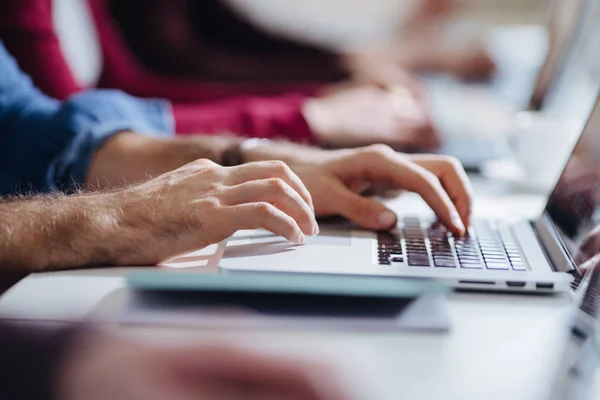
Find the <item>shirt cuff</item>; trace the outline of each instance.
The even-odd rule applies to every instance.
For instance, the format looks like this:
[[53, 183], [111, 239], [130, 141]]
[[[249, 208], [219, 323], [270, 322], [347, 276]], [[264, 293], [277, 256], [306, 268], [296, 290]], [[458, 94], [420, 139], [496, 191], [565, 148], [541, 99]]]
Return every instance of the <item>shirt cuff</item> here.
[[72, 132], [72, 140], [55, 159], [49, 171], [48, 179], [57, 183], [59, 190], [70, 191], [76, 190], [84, 183], [88, 168], [95, 153], [109, 138], [122, 131], [132, 131], [151, 136], [166, 137], [174, 135], [174, 123], [170, 102], [163, 100], [143, 100], [135, 98], [118, 91], [102, 90], [95, 90], [75, 96], [63, 105], [60, 117], [66, 119], [66, 123]]

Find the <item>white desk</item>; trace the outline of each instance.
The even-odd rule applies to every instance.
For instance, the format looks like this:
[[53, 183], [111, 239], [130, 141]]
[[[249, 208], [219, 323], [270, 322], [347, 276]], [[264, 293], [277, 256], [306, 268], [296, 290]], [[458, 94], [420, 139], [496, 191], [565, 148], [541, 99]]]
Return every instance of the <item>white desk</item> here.
[[[448, 302], [452, 323], [451, 333], [445, 334], [382, 333], [283, 331], [269, 332], [259, 331], [217, 332], [213, 330], [157, 328], [127, 328], [127, 333], [151, 340], [168, 341], [200, 340], [233, 342], [281, 353], [324, 359], [341, 368], [356, 399], [468, 399], [529, 400], [546, 398], [554, 372], [553, 366], [562, 347], [565, 322], [570, 303], [568, 295], [551, 297], [456, 293], [449, 296]], [[8, 319], [52, 323], [65, 323], [84, 319], [91, 312], [102, 313], [118, 308], [126, 291], [123, 276], [130, 270], [122, 268], [39, 274], [28, 277], [0, 298], [0, 313]], [[477, 180], [473, 183], [479, 193], [474, 213], [514, 218], [533, 216], [543, 207], [543, 198], [539, 195], [510, 193], [500, 185], [492, 185]], [[397, 205], [399, 210], [414, 211], [416, 207], [423, 211], [423, 203], [411, 196], [405, 196]], [[600, 373], [594, 391], [600, 399]]]

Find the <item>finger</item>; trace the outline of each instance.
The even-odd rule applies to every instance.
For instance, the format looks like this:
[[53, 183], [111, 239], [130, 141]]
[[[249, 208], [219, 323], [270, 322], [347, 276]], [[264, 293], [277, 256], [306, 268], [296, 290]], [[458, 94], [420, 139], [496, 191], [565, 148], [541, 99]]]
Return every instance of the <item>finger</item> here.
[[582, 263], [586, 261], [595, 256], [599, 252], [600, 248], [600, 241], [597, 236], [591, 236], [584, 240], [584, 241], [581, 245], [577, 254], [576, 259], [576, 263]]
[[381, 149], [377, 147], [372, 147], [366, 151], [368, 156], [362, 158], [362, 167], [367, 175], [380, 181], [392, 182], [399, 187], [418, 193], [432, 209], [443, 224], [447, 226], [454, 234], [463, 235], [466, 230], [465, 226], [456, 208], [446, 192], [437, 176], [431, 172], [411, 161], [406, 156], [395, 153], [389, 149]]
[[595, 255], [597, 256], [584, 258], [582, 261], [577, 261], [581, 263], [578, 268], [582, 273], [586, 273], [593, 269], [597, 266], [600, 261], [600, 255]]
[[273, 205], [294, 219], [298, 224], [304, 233], [308, 235], [314, 235], [318, 234], [318, 225], [315, 218], [314, 212], [306, 202], [294, 189], [281, 179], [277, 178], [270, 178], [254, 181], [250, 181], [225, 189], [223, 195], [222, 200], [225, 205], [237, 205], [246, 203], [267, 202]]
[[276, 398], [289, 398], [311, 400], [341, 400], [346, 399], [337, 383], [334, 375], [328, 368], [314, 363], [295, 361], [271, 356], [255, 354], [246, 351], [216, 346], [211, 348], [198, 348], [196, 357], [193, 349], [182, 349], [178, 356], [179, 364], [188, 370], [186, 375], [196, 373], [201, 379], [208, 379], [214, 382], [227, 382], [231, 385], [251, 387], [257, 392], [279, 394]]
[[415, 165], [410, 171], [405, 178], [398, 178], [398, 182], [404, 182], [407, 189], [419, 194], [423, 199], [433, 210], [441, 222], [455, 234], [460, 235], [464, 235], [466, 231], [465, 226], [456, 208], [441, 184], [438, 178], [430, 172], [419, 166]]
[[469, 179], [464, 169], [458, 160], [450, 157], [426, 155], [409, 156], [412, 161], [436, 175], [456, 208], [464, 225], [469, 227], [472, 209], [472, 204], [473, 190]]
[[361, 196], [352, 191], [341, 183], [337, 183], [330, 188], [331, 201], [337, 205], [338, 213], [365, 229], [374, 230], [389, 230], [396, 226], [397, 222], [397, 217], [395, 213], [380, 203], [366, 197]]
[[225, 182], [226, 185], [237, 185], [248, 181], [272, 178], [278, 178], [283, 180], [295, 190], [304, 200], [308, 204], [310, 208], [314, 210], [313, 202], [310, 193], [300, 178], [282, 161], [265, 161], [250, 163], [235, 167], [231, 167], [232, 173]]
[[230, 218], [230, 223], [233, 228], [232, 231], [263, 228], [278, 236], [282, 236], [293, 243], [299, 244], [305, 242], [305, 236], [295, 220], [291, 217], [271, 204], [263, 202], [257, 203], [250, 203], [229, 207], [227, 214]]

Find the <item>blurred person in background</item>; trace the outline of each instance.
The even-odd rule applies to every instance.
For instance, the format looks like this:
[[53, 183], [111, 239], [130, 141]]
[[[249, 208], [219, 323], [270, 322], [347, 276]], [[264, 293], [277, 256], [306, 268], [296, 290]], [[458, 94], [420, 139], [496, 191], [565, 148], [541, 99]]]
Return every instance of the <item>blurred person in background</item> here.
[[[419, 0], [413, 7], [397, 4], [399, 8], [406, 7], [404, 20], [408, 21], [399, 27], [397, 37], [384, 39], [384, 43], [370, 43], [357, 50], [340, 50], [341, 53], [309, 40], [309, 35], [296, 32], [285, 35], [269, 30], [253, 19], [249, 9], [244, 9], [243, 1], [221, 0], [133, 0], [125, 2], [117, 0], [101, 0], [107, 7], [126, 43], [146, 66], [154, 71], [171, 76], [231, 82], [277, 82], [292, 83], [296, 82], [327, 83], [344, 80], [381, 85], [385, 87], [406, 84], [406, 68], [416, 71], [442, 71], [466, 78], [488, 78], [494, 71], [494, 64], [481, 45], [450, 47], [444, 45], [446, 33], [459, 6], [457, 0]], [[290, 7], [290, 3], [272, 4], [268, 1], [255, 0], [249, 2], [258, 13], [262, 7], [274, 7], [282, 11]], [[386, 5], [355, 2], [341, 3], [340, 7], [381, 7]], [[413, 81], [412, 86], [418, 88], [418, 83]], [[320, 7], [312, 7], [312, 11], [318, 11]], [[394, 3], [389, 3], [388, 8], [394, 8]], [[397, 3], [413, 3], [405, 0]]]
[[125, 400], [133, 399], [156, 400], [189, 400], [193, 399], [214, 400], [259, 399], [342, 400], [347, 399], [333, 371], [318, 363], [257, 354], [249, 351], [221, 345], [189, 345], [167, 346], [151, 345], [84, 327], [50, 331], [0, 324], [0, 399], [40, 400]]
[[[409, 76], [398, 69], [396, 84], [392, 88], [373, 85], [349, 86], [343, 85], [327, 90], [322, 79], [311, 82], [299, 82], [275, 80], [271, 82], [229, 82], [209, 77], [205, 79], [196, 79], [167, 76], [148, 68], [129, 47], [108, 11], [106, 0], [89, 0], [102, 53], [102, 73], [97, 83], [99, 87], [120, 89], [140, 97], [159, 97], [171, 100], [176, 131], [180, 134], [196, 133], [218, 135], [225, 131], [242, 136], [266, 138], [281, 138], [328, 147], [351, 147], [376, 143], [384, 143], [402, 150], [423, 150], [436, 148], [439, 143], [421, 95], [419, 86]], [[8, 0], [0, 3], [0, 38], [17, 60], [20, 66], [43, 92], [58, 99], [64, 99], [85, 89], [74, 76], [65, 58], [54, 25], [52, 0]], [[144, 4], [133, 26], [142, 29], [143, 9], [155, 10], [152, 3]], [[163, 19], [176, 30], [186, 28], [166, 12]], [[227, 64], [219, 61], [223, 69], [234, 68], [235, 62]], [[207, 61], [211, 64], [216, 58], [206, 53]], [[151, 36], [147, 36], [149, 42], [155, 41]]]

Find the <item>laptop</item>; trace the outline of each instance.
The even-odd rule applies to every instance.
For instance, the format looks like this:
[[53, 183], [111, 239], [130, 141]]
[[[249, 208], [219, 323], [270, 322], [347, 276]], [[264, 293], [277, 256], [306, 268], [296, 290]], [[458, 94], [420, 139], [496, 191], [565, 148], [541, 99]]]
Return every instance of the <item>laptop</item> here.
[[300, 246], [291, 245], [281, 238], [264, 231], [240, 231], [225, 243], [219, 266], [222, 270], [231, 271], [309, 272], [317, 273], [403, 277], [428, 277], [441, 279], [455, 288], [530, 292], [552, 292], [569, 290], [571, 283], [580, 279], [580, 272], [574, 261], [578, 253], [578, 246], [600, 221], [600, 103], [597, 99], [586, 125], [577, 135], [579, 139], [575, 146], [542, 214], [536, 220], [512, 223], [490, 220], [476, 220], [465, 237], [453, 237], [442, 225], [431, 219], [409, 216], [401, 218], [397, 227], [389, 232], [372, 232], [340, 226], [336, 227], [322, 226], [321, 233]]
[[[557, 84], [578, 59], [572, 50], [588, 27], [584, 22], [589, 18], [589, 10], [598, 0], [554, 0], [550, 6], [545, 30], [539, 27], [504, 28], [490, 37], [490, 50], [498, 64], [498, 75], [488, 84], [470, 84], [451, 77], [436, 76], [427, 80], [431, 95], [433, 119], [444, 139], [444, 144], [439, 152], [457, 157], [468, 170], [478, 170], [487, 160], [509, 157], [513, 152], [507, 136], [514, 127], [516, 114], [520, 111], [542, 111], [548, 96], [557, 94]], [[541, 66], [535, 59], [543, 60], [543, 56], [533, 53], [542, 52], [548, 47], [547, 55]]]
[[580, 294], [577, 308], [572, 314], [567, 325], [568, 337], [563, 346], [562, 353], [558, 361], [557, 370], [547, 397], [552, 400], [583, 400], [592, 399], [592, 389], [594, 382], [594, 376], [600, 368], [600, 349], [598, 342], [600, 335], [600, 259], [596, 258], [591, 260], [586, 277], [587, 282], [583, 282], [579, 290]]
[[547, 27], [549, 43], [548, 51], [543, 65], [538, 72], [534, 88], [529, 100], [529, 110], [538, 111], [542, 109], [545, 102], [560, 80], [561, 74], [568, 66], [568, 61], [574, 54], [575, 43], [580, 39], [586, 23], [586, 15], [588, 15], [593, 2], [584, 0], [565, 1], [561, 0], [552, 0], [551, 11], [548, 16]]

